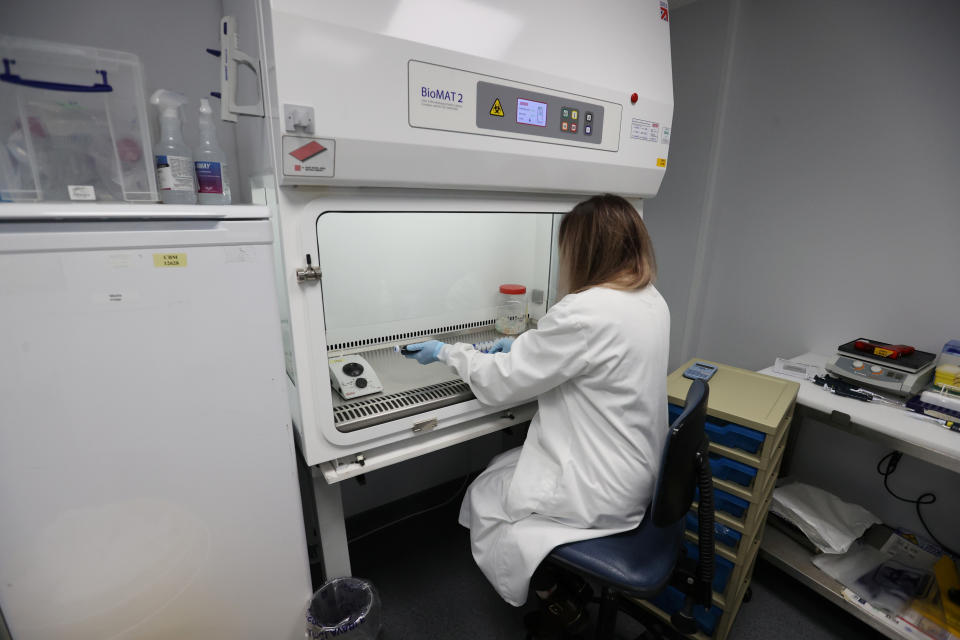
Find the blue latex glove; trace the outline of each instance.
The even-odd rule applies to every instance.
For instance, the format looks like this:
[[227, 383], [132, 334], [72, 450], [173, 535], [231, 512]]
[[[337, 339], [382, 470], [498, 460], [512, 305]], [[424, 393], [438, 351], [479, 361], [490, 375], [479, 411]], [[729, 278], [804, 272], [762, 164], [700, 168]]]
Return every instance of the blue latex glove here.
[[509, 353], [515, 338], [504, 337], [496, 340], [491, 348], [486, 352], [491, 354], [500, 352]]
[[429, 364], [438, 361], [438, 356], [445, 343], [435, 340], [431, 340], [421, 343], [407, 344], [406, 349], [412, 353], [404, 357], [416, 359], [421, 364]]

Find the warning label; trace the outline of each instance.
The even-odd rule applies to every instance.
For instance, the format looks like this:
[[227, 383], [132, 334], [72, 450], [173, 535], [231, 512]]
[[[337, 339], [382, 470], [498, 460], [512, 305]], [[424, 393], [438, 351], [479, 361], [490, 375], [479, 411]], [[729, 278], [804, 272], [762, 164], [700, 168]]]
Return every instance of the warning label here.
[[500, 117], [504, 117], [504, 112], [499, 98], [496, 98], [490, 110], [490, 115]]
[[335, 141], [331, 139], [307, 138], [286, 135], [282, 137], [283, 159], [283, 175], [287, 176], [308, 178], [317, 177], [334, 177]]
[[660, 127], [659, 123], [638, 119], [631, 119], [631, 131], [630, 136], [631, 138], [654, 143], [659, 142], [660, 134]]

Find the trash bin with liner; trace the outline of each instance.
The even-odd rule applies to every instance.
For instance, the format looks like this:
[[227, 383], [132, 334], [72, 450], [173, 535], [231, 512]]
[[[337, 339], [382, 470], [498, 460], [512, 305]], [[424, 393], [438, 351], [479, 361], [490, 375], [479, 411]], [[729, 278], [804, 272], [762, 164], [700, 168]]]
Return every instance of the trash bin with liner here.
[[330, 580], [314, 593], [306, 610], [306, 637], [310, 640], [323, 640], [336, 638], [340, 640], [373, 640], [378, 637], [380, 629], [380, 599], [372, 584], [368, 581], [353, 577], [342, 577]]

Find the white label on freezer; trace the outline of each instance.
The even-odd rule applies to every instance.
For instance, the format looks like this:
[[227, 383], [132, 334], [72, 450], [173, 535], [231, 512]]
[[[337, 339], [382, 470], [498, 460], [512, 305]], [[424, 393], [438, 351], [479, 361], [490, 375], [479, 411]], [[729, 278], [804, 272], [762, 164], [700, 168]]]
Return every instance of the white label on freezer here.
[[671, 127], [663, 127], [662, 131], [661, 144], [669, 144], [671, 135]]
[[655, 143], [659, 141], [659, 131], [660, 127], [659, 123], [635, 118], [631, 120], [631, 138]]
[[189, 157], [166, 155], [155, 155], [157, 172], [160, 190], [183, 191], [195, 192], [194, 179], [194, 163]]
[[187, 267], [187, 254], [183, 253], [171, 253], [163, 254], [155, 253], [153, 256], [154, 267]]
[[141, 296], [139, 291], [131, 290], [109, 290], [107, 291], [99, 291], [91, 292], [90, 296], [91, 302], [103, 306], [118, 306], [127, 307], [132, 304], [141, 302]]
[[242, 246], [224, 247], [225, 257], [225, 261], [228, 263], [233, 263], [256, 262], [256, 255], [255, 250], [249, 247]]
[[68, 191], [70, 200], [84, 200], [89, 201], [96, 200], [95, 188], [91, 185], [68, 185]]
[[127, 269], [131, 268], [133, 261], [131, 254], [112, 254], [107, 257], [107, 263], [110, 268], [115, 269]]

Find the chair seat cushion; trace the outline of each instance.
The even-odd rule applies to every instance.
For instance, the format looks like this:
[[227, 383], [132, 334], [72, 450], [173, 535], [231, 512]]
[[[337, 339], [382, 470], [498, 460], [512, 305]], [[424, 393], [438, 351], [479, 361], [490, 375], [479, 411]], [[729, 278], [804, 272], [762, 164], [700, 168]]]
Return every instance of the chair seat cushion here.
[[582, 574], [596, 579], [630, 595], [642, 598], [657, 594], [668, 582], [677, 560], [682, 545], [683, 521], [663, 528], [654, 526], [650, 512], [636, 529], [619, 534], [562, 545], [555, 548], [548, 557], [550, 561]]

